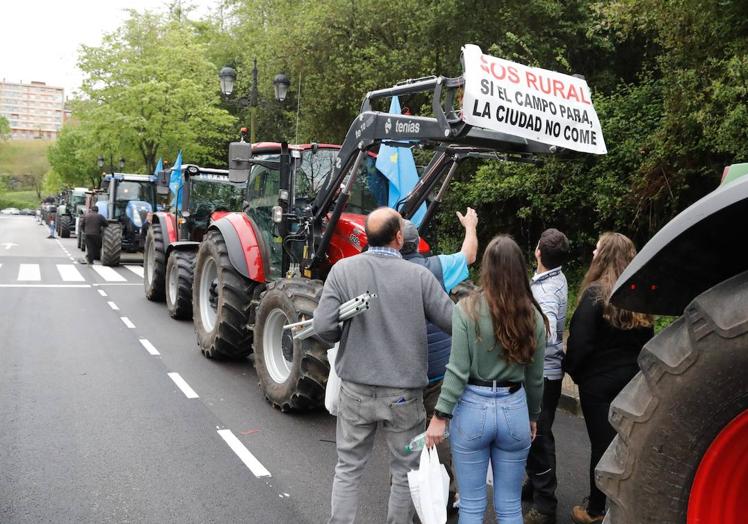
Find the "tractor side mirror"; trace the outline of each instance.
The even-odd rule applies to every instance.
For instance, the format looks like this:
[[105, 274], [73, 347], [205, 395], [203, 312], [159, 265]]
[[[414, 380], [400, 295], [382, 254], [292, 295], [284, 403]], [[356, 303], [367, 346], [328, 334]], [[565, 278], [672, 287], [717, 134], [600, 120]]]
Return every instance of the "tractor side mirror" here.
[[252, 155], [251, 145], [243, 141], [230, 143], [229, 148], [229, 181], [232, 182], [244, 183], [248, 180], [250, 171], [250, 162]]
[[156, 181], [156, 190], [158, 195], [168, 195], [169, 193], [170, 174], [170, 170], [163, 169], [157, 174]]

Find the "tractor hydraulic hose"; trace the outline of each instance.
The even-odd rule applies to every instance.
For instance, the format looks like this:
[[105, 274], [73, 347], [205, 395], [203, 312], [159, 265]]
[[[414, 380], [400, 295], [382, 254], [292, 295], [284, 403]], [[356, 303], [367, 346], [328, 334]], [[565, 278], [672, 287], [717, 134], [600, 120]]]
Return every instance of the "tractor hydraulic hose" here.
[[422, 232], [426, 230], [434, 214], [442, 201], [445, 192], [458, 167], [458, 162], [454, 160], [435, 198], [428, 207], [419, 227], [419, 232]]
[[347, 183], [343, 186], [328, 223], [321, 241], [308, 266], [312, 267], [325, 259], [327, 249], [342, 212], [346, 205], [359, 169], [366, 153], [366, 150], [360, 150], [350, 171]]

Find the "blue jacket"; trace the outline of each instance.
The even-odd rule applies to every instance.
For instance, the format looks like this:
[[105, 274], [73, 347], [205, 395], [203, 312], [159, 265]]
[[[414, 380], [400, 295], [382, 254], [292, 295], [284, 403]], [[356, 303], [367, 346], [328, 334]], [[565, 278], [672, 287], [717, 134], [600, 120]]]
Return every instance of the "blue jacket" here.
[[547, 337], [544, 361], [544, 377], [550, 380], [559, 380], [563, 378], [562, 364], [564, 359], [563, 338], [567, 308], [568, 292], [567, 282], [560, 266], [551, 270], [533, 276], [531, 283], [531, 288], [533, 295], [549, 322], [550, 333]]

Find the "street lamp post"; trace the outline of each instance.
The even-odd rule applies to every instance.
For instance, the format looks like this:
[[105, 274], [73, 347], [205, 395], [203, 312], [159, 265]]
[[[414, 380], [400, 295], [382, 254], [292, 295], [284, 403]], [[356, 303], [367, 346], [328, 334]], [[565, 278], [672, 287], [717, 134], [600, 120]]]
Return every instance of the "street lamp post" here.
[[[258, 102], [258, 72], [256, 59], [253, 59], [252, 78], [252, 83], [249, 96], [237, 98], [234, 103], [241, 107], [250, 107], [250, 143], [256, 143], [256, 113]], [[233, 92], [237, 74], [234, 68], [228, 65], [223, 67], [219, 73], [221, 92], [227, 101]], [[285, 74], [281, 73], [274, 77], [273, 83], [276, 100], [283, 102], [285, 99], [291, 82]]]
[[[105, 160], [103, 155], [99, 155], [97, 162], [99, 169], [103, 169], [105, 164]], [[110, 151], [110, 160], [109, 164], [110, 168], [110, 174], [114, 174], [113, 154]], [[119, 169], [122, 170], [125, 164], [125, 159], [120, 157], [119, 164]]]

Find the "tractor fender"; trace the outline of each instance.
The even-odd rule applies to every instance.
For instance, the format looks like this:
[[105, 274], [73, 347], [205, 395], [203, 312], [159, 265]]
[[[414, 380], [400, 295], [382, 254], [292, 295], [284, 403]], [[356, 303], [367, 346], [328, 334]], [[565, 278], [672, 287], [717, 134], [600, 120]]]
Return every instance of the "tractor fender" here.
[[746, 239], [746, 219], [748, 215], [748, 175], [719, 187], [683, 211], [662, 228], [642, 249], [620, 276], [613, 290], [611, 301], [621, 308], [647, 313], [665, 315], [680, 315], [684, 309], [696, 296], [718, 284], [748, 269], [748, 243]]
[[166, 254], [165, 259], [168, 259], [172, 251], [186, 251], [197, 252], [199, 248], [200, 244], [199, 242], [189, 241], [177, 241], [169, 244], [166, 250]]
[[152, 214], [151, 223], [156, 222], [161, 226], [162, 233], [164, 236], [165, 243], [170, 244], [177, 241], [176, 223], [176, 219], [174, 215], [166, 212], [156, 212]]
[[256, 227], [250, 218], [244, 214], [234, 212], [227, 215], [211, 224], [207, 230], [219, 230], [226, 244], [229, 260], [234, 268], [243, 276], [257, 282], [265, 282], [265, 273], [264, 269], [267, 265], [267, 258], [264, 254], [256, 232]]

